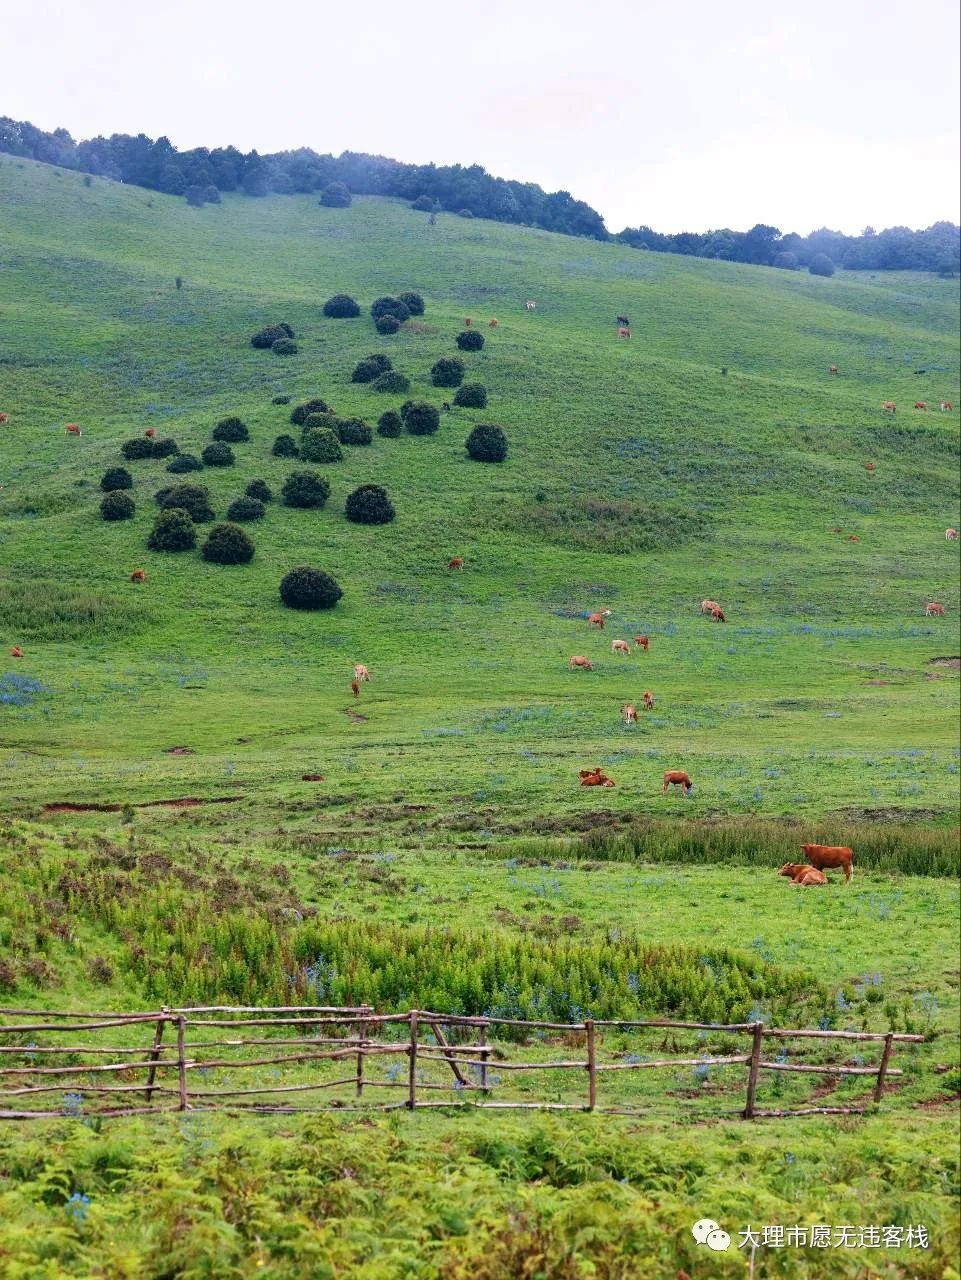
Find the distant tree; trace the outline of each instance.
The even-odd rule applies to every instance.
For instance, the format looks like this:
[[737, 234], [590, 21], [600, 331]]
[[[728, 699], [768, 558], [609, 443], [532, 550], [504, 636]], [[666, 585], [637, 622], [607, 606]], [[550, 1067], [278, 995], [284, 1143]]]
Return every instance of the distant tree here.
[[429, 212], [433, 210], [434, 206], [434, 200], [429, 196], [425, 195], [421, 195], [414, 200], [410, 206], [412, 210], [420, 212]]
[[204, 188], [196, 184], [188, 187], [184, 193], [187, 204], [193, 207], [202, 207], [205, 202]]
[[352, 200], [350, 192], [344, 182], [334, 181], [325, 186], [321, 194], [319, 202], [322, 206], [333, 208], [342, 208], [351, 206]]
[[775, 256], [773, 262], [774, 267], [786, 270], [797, 270], [800, 264], [797, 254], [791, 251], [780, 251]]
[[247, 196], [259, 198], [264, 197], [268, 194], [269, 187], [267, 173], [263, 165], [259, 164], [247, 170], [242, 179], [241, 186], [243, 191]]
[[829, 277], [833, 275], [835, 270], [834, 265], [830, 258], [821, 252], [813, 256], [809, 263], [808, 269], [811, 274], [825, 277]]
[[219, 191], [215, 185], [209, 183], [202, 188], [203, 201], [210, 204], [221, 204], [221, 196]]

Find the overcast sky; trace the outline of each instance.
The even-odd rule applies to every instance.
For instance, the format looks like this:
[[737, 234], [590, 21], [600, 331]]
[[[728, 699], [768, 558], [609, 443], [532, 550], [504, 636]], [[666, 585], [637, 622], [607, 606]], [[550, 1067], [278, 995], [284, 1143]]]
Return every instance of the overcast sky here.
[[411, 162], [480, 163], [496, 175], [567, 189], [602, 212], [611, 231], [643, 222], [663, 231], [746, 228], [758, 221], [803, 233], [823, 224], [847, 232], [899, 224], [921, 227], [940, 219], [959, 220], [959, 8], [957, 0], [812, 0], [790, 6], [765, 0], [625, 0], [596, 4], [572, 0], [257, 0], [30, 0], [0, 0], [0, 38], [4, 51], [0, 112], [48, 129], [63, 125], [77, 138], [116, 132], [166, 134], [178, 148], [232, 144], [265, 152], [307, 145], [319, 151], [359, 150]]

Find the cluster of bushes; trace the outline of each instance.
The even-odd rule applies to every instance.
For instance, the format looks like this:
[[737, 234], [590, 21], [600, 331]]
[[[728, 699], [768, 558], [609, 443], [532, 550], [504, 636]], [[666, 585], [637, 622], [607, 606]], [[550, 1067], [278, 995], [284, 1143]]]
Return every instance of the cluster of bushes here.
[[[284, 322], [276, 325], [267, 326], [251, 337], [250, 341], [252, 346], [257, 349], [276, 349], [276, 344], [292, 343], [295, 351], [297, 346], [293, 342], [296, 335], [292, 327]], [[287, 354], [290, 352], [280, 352], [280, 354]]]
[[179, 447], [173, 438], [153, 439], [146, 436], [130, 438], [121, 445], [121, 453], [127, 461], [142, 460], [152, 458], [160, 459], [178, 454]]
[[316, 397], [297, 405], [290, 413], [290, 422], [294, 425], [303, 427], [308, 416], [312, 414], [323, 414], [331, 411], [328, 405], [322, 398]]
[[429, 435], [438, 432], [440, 421], [440, 414], [436, 407], [424, 402], [407, 401], [397, 410], [388, 410], [378, 419], [377, 433], [386, 438], [398, 438], [405, 428], [411, 435]]

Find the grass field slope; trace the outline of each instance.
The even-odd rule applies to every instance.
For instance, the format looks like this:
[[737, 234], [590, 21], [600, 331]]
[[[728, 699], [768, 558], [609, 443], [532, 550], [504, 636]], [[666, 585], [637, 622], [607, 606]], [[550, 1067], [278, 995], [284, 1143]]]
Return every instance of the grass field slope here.
[[[0, 1123], [0, 1276], [5, 1278], [356, 1277], [365, 1280], [723, 1280], [727, 1277], [958, 1280], [958, 1001], [959, 561], [961, 513], [958, 283], [926, 275], [837, 273], [833, 278], [683, 258], [442, 214], [435, 225], [400, 201], [357, 197], [348, 209], [321, 208], [314, 197], [234, 198], [197, 210], [174, 198], [6, 157], [0, 158], [0, 614], [0, 1007], [37, 1010], [344, 1002], [510, 1016], [727, 1019], [926, 1036], [900, 1050], [879, 1114], [862, 1076], [765, 1075], [758, 1105], [867, 1106], [868, 1114], [743, 1122], [744, 1067], [613, 1074], [603, 1085], [618, 1103], [642, 1075], [634, 1117], [455, 1112], [265, 1116], [199, 1113], [118, 1121], [94, 1117], [86, 1078], [50, 1104], [62, 1120]], [[689, 1233], [706, 1216], [735, 1234], [749, 1224], [924, 1224], [928, 1247], [705, 1249]], [[375, 431], [322, 464], [274, 453], [297, 405], [316, 398]], [[160, 491], [182, 481], [206, 485], [213, 514], [185, 551], [150, 550]], [[798, 890], [773, 872], [811, 838], [855, 848], [854, 881]], [[200, 548], [255, 479], [272, 491], [262, 518], [242, 524], [256, 548], [246, 563], [217, 564]], [[170, 474], [173, 456], [125, 459], [122, 443], [151, 437], [200, 458], [224, 418], [247, 425], [229, 464]], [[301, 564], [333, 574], [344, 594], [330, 610], [285, 608], [280, 580]], [[451, 405], [432, 434], [378, 434], [377, 420], [409, 401]], [[345, 517], [347, 496], [367, 483], [387, 489], [396, 518], [370, 525]], [[440, 358], [459, 357], [487, 407], [465, 408], [430, 373]], [[426, 305], [394, 334], [377, 333], [370, 304], [410, 290]], [[327, 477], [327, 502], [304, 508], [280, 500], [290, 474], [309, 468]], [[127, 467], [132, 518], [101, 519], [102, 476]], [[478, 424], [501, 426], [509, 445], [502, 463], [474, 461], [464, 442]], [[732, 1053], [726, 1037], [669, 1034], [644, 1052]], [[388, 357], [409, 388], [381, 391], [351, 374], [371, 354]], [[253, 348], [251, 336], [281, 322], [294, 330], [294, 353]], [[30, 1088], [35, 1050], [18, 1036], [6, 1056]], [[361, 304], [357, 318], [327, 318], [324, 301], [343, 292]], [[661, 794], [667, 769], [689, 772], [693, 794]], [[581, 788], [578, 771], [596, 766], [617, 785]], [[557, 1056], [570, 1046], [534, 1037], [524, 1052]], [[266, 1087], [302, 1083], [287, 1066], [265, 1072]], [[848, 1066], [862, 1066], [874, 1050], [854, 1042]], [[468, 318], [483, 348], [459, 349]], [[725, 623], [701, 613], [702, 599], [721, 602]], [[812, 1061], [786, 1044], [781, 1067]]]

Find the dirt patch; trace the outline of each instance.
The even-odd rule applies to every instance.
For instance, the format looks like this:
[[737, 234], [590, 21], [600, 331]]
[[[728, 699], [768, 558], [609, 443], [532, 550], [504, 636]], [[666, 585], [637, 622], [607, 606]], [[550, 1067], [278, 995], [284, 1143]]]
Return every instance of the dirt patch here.
[[939, 656], [928, 660], [928, 665], [961, 671], [961, 656]]
[[866, 683], [870, 686], [875, 687], [879, 687], [886, 686], [890, 684], [890, 682], [886, 680], [871, 680]]
[[344, 713], [353, 721], [351, 722], [360, 723], [367, 722], [368, 717], [362, 714], [356, 712], [350, 707], [344, 707]]
[[833, 811], [826, 816], [857, 822], [886, 822], [890, 821], [911, 822], [929, 821], [953, 814], [951, 809], [907, 808], [893, 806], [869, 809], [859, 808], [847, 808]]
[[309, 773], [302, 775], [302, 781], [315, 782], [323, 781], [326, 779], [324, 775], [313, 773]]
[[934, 1098], [914, 1104], [914, 1109], [921, 1109], [926, 1110], [933, 1109], [945, 1106], [949, 1104], [956, 1104], [961, 1098], [961, 1094], [957, 1093], [940, 1095]]
[[194, 754], [194, 749], [184, 746], [175, 746], [170, 748], [165, 749], [164, 753], [179, 756], [191, 755]]
[[[213, 804], [234, 803], [244, 799], [239, 795], [208, 798], [184, 797], [131, 804], [130, 808], [138, 809], [154, 807], [162, 807], [185, 808]], [[54, 802], [43, 805], [42, 814], [93, 812], [119, 812], [128, 806], [118, 803], [77, 802]]]

